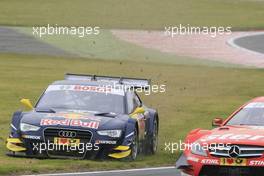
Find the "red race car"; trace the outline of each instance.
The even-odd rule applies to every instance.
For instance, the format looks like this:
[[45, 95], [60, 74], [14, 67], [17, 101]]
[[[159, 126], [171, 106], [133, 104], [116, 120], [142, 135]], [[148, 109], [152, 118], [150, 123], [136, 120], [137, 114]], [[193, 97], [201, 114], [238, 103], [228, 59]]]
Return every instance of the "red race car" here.
[[210, 130], [195, 129], [188, 134], [185, 140], [184, 151], [176, 163], [176, 168], [181, 170], [182, 175], [191, 176], [264, 176], [264, 97], [258, 97], [243, 105], [225, 120], [219, 118], [213, 119], [213, 126], [217, 128]]

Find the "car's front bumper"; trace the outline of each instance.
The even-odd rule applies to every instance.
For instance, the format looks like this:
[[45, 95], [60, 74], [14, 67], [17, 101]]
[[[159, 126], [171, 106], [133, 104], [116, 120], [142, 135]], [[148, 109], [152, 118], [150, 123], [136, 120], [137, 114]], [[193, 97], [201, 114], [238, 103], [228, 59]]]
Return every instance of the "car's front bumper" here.
[[[95, 144], [95, 142], [92, 142], [88, 144], [92, 146], [93, 146], [91, 150], [83, 149], [80, 151], [78, 148], [78, 151], [74, 151], [69, 147], [72, 150], [65, 150], [65, 148], [62, 152], [62, 147], [60, 148], [53, 148], [43, 147], [44, 144], [47, 144], [47, 142], [41, 139], [38, 140], [34, 139], [27, 139], [20, 137], [22, 138], [8, 138], [6, 142], [6, 147], [8, 150], [8, 155], [11, 156], [38, 157], [36, 158], [74, 158], [83, 159], [110, 158], [120, 159], [125, 158], [129, 156], [131, 152], [130, 146], [126, 145], [122, 145], [122, 143], [112, 144]], [[94, 146], [98, 146], [96, 150]], [[42, 145], [42, 149], [40, 148]]]
[[[208, 157], [200, 156], [189, 153], [186, 155], [187, 154], [182, 154], [176, 163], [176, 168], [181, 170], [184, 174], [192, 176], [203, 176], [207, 175], [220, 176], [231, 176], [238, 175], [242, 176], [247, 175], [255, 176], [264, 175], [264, 157], [252, 158], [248, 158], [246, 159], [247, 161], [245, 165], [241, 166], [232, 166], [227, 164], [225, 165], [221, 163], [221, 158], [213, 157]], [[234, 158], [229, 158], [232, 159]]]

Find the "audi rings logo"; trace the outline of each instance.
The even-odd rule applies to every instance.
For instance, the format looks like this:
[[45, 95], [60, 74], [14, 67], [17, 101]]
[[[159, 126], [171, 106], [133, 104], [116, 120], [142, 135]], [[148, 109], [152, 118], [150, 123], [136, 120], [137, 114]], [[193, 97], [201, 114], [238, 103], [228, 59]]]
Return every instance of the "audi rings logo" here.
[[233, 145], [235, 146], [231, 146], [228, 152], [228, 153], [231, 158], [235, 158], [239, 157], [239, 156], [241, 153], [239, 146]]
[[58, 135], [61, 137], [65, 137], [72, 138], [76, 137], [77, 133], [76, 135], [76, 132], [72, 131], [64, 131], [62, 130], [58, 132]]

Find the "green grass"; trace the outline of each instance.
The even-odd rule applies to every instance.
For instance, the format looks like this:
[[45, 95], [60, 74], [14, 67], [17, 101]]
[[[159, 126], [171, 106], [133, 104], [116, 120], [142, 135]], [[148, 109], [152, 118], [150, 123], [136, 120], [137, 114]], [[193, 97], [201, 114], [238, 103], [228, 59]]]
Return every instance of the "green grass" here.
[[[192, 58], [180, 57], [162, 53], [149, 49], [143, 49], [137, 46], [120, 41], [112, 36], [108, 30], [103, 30], [101, 36], [85, 38], [59, 36], [44, 38], [42, 41], [84, 58], [65, 58], [41, 56], [30, 56], [10, 54], [0, 54], [0, 96], [2, 100], [0, 106], [0, 175], [31, 173], [64, 172], [135, 168], [142, 167], [174, 165], [178, 153], [172, 154], [168, 151], [164, 151], [165, 143], [174, 142], [184, 138], [188, 131], [194, 128], [210, 128], [211, 120], [217, 116], [226, 116], [242, 103], [256, 96], [264, 95], [264, 71], [259, 69], [226, 68], [217, 66], [227, 66], [220, 63], [205, 61], [196, 61]], [[5, 157], [5, 140], [8, 135], [12, 112], [20, 108], [19, 99], [24, 98], [29, 98], [35, 101], [48, 84], [55, 80], [62, 79], [65, 72], [88, 73], [107, 75], [119, 75], [135, 77], [145, 77], [150, 78], [156, 83], [167, 85], [167, 91], [163, 94], [155, 94], [151, 96], [142, 96], [147, 105], [157, 108], [161, 117], [159, 150], [156, 156], [140, 156], [137, 161], [125, 163], [117, 161], [103, 161], [46, 159], [46, 160]], [[99, 26], [104, 29], [164, 29], [164, 26], [175, 26], [180, 24], [189, 24], [195, 26], [231, 26], [235, 29], [264, 29], [263, 17], [264, 13], [264, 1], [232, 0], [135, 0], [131, 1], [117, 0], [35, 0], [0, 0], [0, 25], [15, 26], [31, 26], [53, 24], [72, 26]], [[19, 31], [30, 33], [30, 28], [20, 28]], [[164, 63], [160, 63], [161, 58]]]
[[[0, 175], [8, 174], [31, 173], [44, 173], [56, 171], [58, 172], [92, 170], [136, 168], [141, 167], [154, 166], [173, 165], [177, 157], [177, 153], [173, 154], [167, 151], [164, 151], [165, 143], [174, 142], [184, 138], [188, 131], [194, 128], [210, 128], [211, 121], [214, 117], [219, 116], [225, 117], [229, 114], [237, 107], [253, 97], [264, 95], [264, 84], [263, 79], [264, 75], [264, 71], [260, 69], [248, 69], [212, 67], [200, 66], [159, 64], [151, 63], [146, 64], [137, 62], [123, 61], [121, 65], [119, 61], [112, 61], [81, 59], [70, 59], [46, 57], [0, 54], [0, 96], [2, 100], [0, 104], [0, 168]], [[159, 111], [161, 121], [160, 126], [160, 141], [158, 154], [154, 156], [140, 157], [137, 161], [125, 163], [117, 161], [104, 161], [104, 162], [84, 160], [70, 160], [50, 159], [44, 160], [34, 159], [14, 158], [5, 156], [5, 139], [8, 135], [10, 121], [12, 112], [20, 108], [19, 99], [23, 97], [29, 98], [35, 101], [48, 84], [55, 80], [62, 79], [65, 72], [85, 73], [89, 73], [105, 75], [119, 75], [137, 77], [144, 77], [151, 78], [154, 83], [162, 84], [166, 84], [166, 93], [149, 96], [143, 96], [144, 102], [148, 105], [157, 108]]]
[[25, 26], [30, 26], [51, 24], [68, 25], [75, 25], [100, 26], [103, 28], [119, 28], [142, 29], [164, 29], [164, 26], [172, 25], [187, 24], [202, 26], [231, 26], [237, 29], [264, 29], [263, 19], [264, 13], [264, 1], [233, 0], [161, 0], [135, 0], [131, 1], [117, 0], [67, 0], [0, 0], [0, 25]]

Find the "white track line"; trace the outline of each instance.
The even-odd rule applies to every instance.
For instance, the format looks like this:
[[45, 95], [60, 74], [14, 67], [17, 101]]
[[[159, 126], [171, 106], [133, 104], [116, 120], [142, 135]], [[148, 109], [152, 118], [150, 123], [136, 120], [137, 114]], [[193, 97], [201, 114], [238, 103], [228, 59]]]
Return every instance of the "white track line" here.
[[131, 172], [144, 171], [159, 170], [172, 169], [176, 167], [171, 166], [169, 167], [163, 167], [149, 168], [135, 169], [119, 170], [103, 171], [88, 172], [84, 172], [68, 173], [62, 173], [46, 174], [30, 175], [23, 175], [26, 176], [68, 176], [85, 175], [94, 174], [111, 173], [118, 173]]
[[236, 40], [240, 38], [248, 37], [252, 36], [263, 35], [264, 33], [264, 32], [256, 32], [258, 33], [248, 34], [243, 35], [235, 37], [234, 37], [228, 40], [227, 43], [228, 44], [233, 47], [238, 49], [243, 50], [247, 52], [251, 52], [250, 53], [258, 55], [263, 56], [264, 54], [259, 52], [248, 49], [240, 46], [235, 43], [235, 39]]

